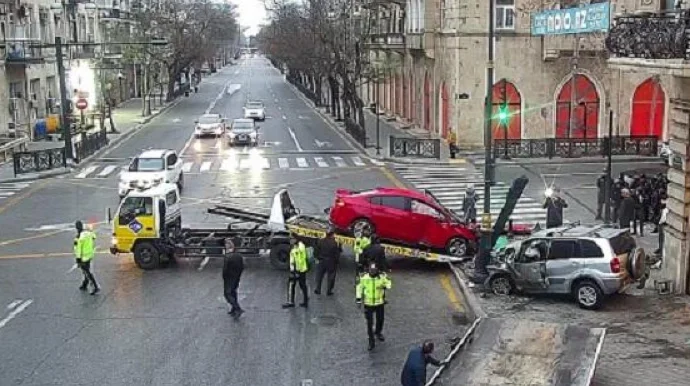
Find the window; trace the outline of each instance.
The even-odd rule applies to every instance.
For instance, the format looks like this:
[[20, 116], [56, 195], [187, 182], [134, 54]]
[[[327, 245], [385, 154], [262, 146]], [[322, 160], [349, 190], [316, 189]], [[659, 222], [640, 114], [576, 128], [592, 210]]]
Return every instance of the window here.
[[128, 225], [138, 216], [151, 216], [153, 213], [153, 200], [149, 197], [127, 197], [122, 204], [118, 221], [119, 225]]
[[579, 256], [577, 249], [578, 249], [578, 243], [574, 240], [552, 240], [551, 245], [549, 251], [548, 260], [555, 260], [568, 259]]
[[581, 250], [580, 257], [587, 258], [597, 258], [604, 257], [603, 251], [599, 247], [596, 243], [590, 240], [580, 240], [580, 248]]
[[166, 196], [166, 202], [167, 206], [171, 206], [177, 203], [177, 195], [175, 191], [170, 191]]
[[496, 0], [495, 11], [495, 28], [498, 30], [511, 30], [515, 29], [515, 7], [514, 0]]
[[425, 215], [430, 216], [437, 218], [442, 218], [441, 214], [437, 210], [430, 206], [424, 203], [420, 202], [414, 199], [411, 204], [411, 209], [413, 213]]
[[409, 201], [407, 198], [399, 196], [382, 196], [381, 199], [381, 205], [391, 208], [401, 210], [407, 210], [409, 206]]
[[161, 158], [136, 158], [130, 166], [129, 170], [134, 172], [137, 171], [159, 171], [164, 170], [163, 159]]

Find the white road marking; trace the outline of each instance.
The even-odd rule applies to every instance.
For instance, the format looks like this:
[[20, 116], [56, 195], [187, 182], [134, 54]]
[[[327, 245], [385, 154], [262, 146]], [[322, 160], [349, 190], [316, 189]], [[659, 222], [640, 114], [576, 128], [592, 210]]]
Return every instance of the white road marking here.
[[284, 114], [282, 117], [283, 120], [286, 120], [287, 118]]
[[74, 177], [77, 178], [82, 179], [86, 178], [98, 168], [98, 166], [96, 165], [92, 165], [83, 170], [78, 174]]
[[220, 168], [220, 170], [227, 171], [232, 171], [236, 169], [237, 167], [237, 162], [234, 158], [230, 158], [222, 161]]
[[279, 168], [284, 169], [289, 168], [289, 162], [287, 158], [278, 158]]
[[287, 128], [292, 139], [296, 147], [299, 152], [303, 152], [303, 150], [299, 143], [295, 134], [293, 130], [289, 127]]
[[336, 166], [341, 167], [346, 167], [347, 165], [344, 160], [340, 157], [332, 157], [336, 164]]
[[1, 183], [0, 188], [0, 190], [6, 190], [4, 189], [10, 190], [8, 189], [18, 190], [26, 188], [30, 186], [30, 184], [26, 183]]
[[9, 197], [15, 194], [17, 192], [9, 191], [0, 191], [0, 197]]
[[200, 172], [205, 172], [210, 170], [213, 163], [212, 161], [205, 161], [207, 162], [203, 162], [200, 169]]
[[309, 167], [307, 160], [304, 158], [298, 158], [296, 159], [298, 167], [302, 168], [306, 168]]
[[73, 265], [67, 272], [67, 274], [71, 273], [77, 269], [78, 268], [77, 264], [73, 264]]
[[178, 123], [182, 120], [179, 118], [175, 118], [171, 121], [174, 123]]
[[363, 166], [365, 165], [361, 158], [359, 157], [351, 157], [352, 160], [356, 167], [357, 166]]
[[315, 157], [314, 159], [316, 163], [319, 167], [326, 168], [324, 167], [329, 167], [329, 164], [321, 157]]
[[214, 146], [214, 149], [221, 149], [222, 147], [222, 140], [218, 140], [218, 142], [217, 140]]
[[97, 177], [102, 178], [106, 177], [112, 173], [117, 167], [116, 165], [107, 165], [99, 174], [98, 172]]
[[194, 163], [192, 162], [184, 162], [183, 166], [182, 168], [183, 172], [188, 173], [190, 172], [192, 168]]
[[208, 263], [210, 259], [207, 255], [201, 262], [197, 270], [200, 271], [202, 271]]
[[8, 323], [22, 312], [29, 306], [33, 303], [33, 299], [29, 299], [24, 302], [18, 306], [12, 311], [10, 312], [8, 316], [1, 320], [0, 321], [0, 329], [4, 327]]
[[8, 309], [10, 310], [15, 308], [18, 305], [23, 302], [22, 300], [18, 299], [16, 300], [15, 300], [8, 305], [7, 308]]
[[25, 228], [26, 231], [42, 231], [63, 230], [68, 230], [73, 229], [74, 225], [73, 223], [62, 223], [60, 224], [56, 224], [44, 225], [37, 227], [35, 227]]

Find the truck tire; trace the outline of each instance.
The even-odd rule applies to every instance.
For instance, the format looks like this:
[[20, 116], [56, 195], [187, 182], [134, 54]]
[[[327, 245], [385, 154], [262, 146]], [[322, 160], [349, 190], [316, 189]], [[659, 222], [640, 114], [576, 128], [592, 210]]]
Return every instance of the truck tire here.
[[143, 242], [136, 245], [133, 250], [135, 264], [141, 269], [146, 270], [151, 270], [159, 268], [160, 264], [160, 253], [156, 247], [151, 243], [147, 242]]
[[287, 270], [289, 266], [289, 262], [290, 244], [276, 244], [272, 246], [270, 252], [269, 257], [271, 265], [276, 269], [283, 270]]

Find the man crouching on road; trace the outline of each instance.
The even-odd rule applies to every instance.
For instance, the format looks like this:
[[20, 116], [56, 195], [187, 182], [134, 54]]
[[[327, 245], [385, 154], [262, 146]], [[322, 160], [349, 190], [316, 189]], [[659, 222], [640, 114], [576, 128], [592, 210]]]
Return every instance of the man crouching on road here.
[[224, 263], [222, 273], [224, 285], [224, 297], [231, 307], [229, 314], [236, 319], [240, 317], [244, 312], [238, 302], [238, 294], [237, 292], [244, 267], [243, 259], [241, 255], [235, 251], [235, 246], [231, 238], [226, 238], [224, 243], [225, 249]]

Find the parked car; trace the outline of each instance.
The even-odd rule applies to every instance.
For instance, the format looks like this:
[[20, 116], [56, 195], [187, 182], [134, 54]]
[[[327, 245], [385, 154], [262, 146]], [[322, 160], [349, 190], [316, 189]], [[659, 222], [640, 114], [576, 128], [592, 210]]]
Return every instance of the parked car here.
[[230, 130], [227, 133], [227, 137], [230, 145], [258, 146], [258, 132], [259, 128], [253, 119], [234, 119], [231, 124]]
[[365, 232], [375, 232], [380, 239], [404, 244], [415, 247], [427, 247], [433, 250], [457, 257], [461, 257], [473, 252], [476, 248], [477, 236], [476, 231], [464, 225], [459, 217], [439, 203], [431, 194], [409, 189], [383, 187], [361, 192], [355, 192], [343, 189], [337, 190], [334, 204], [328, 212], [331, 224], [340, 231], [359, 235]]
[[183, 190], [184, 180], [182, 168], [183, 164], [182, 160], [174, 150], [166, 149], [150, 149], [144, 151], [132, 160], [127, 170], [121, 172], [118, 188], [118, 193], [121, 198], [126, 196], [129, 192], [135, 189], [146, 189], [162, 183], [170, 183], [177, 184], [179, 190]]
[[195, 136], [198, 138], [208, 135], [219, 137], [225, 132], [226, 128], [225, 124], [226, 120], [219, 114], [204, 114], [195, 121]]
[[570, 294], [583, 309], [597, 309], [601, 307], [606, 296], [624, 291], [629, 285], [646, 277], [646, 257], [643, 249], [636, 246], [636, 242], [627, 229], [610, 228], [605, 225], [593, 226], [575, 226], [548, 229], [534, 233], [531, 237], [508, 244], [499, 255], [496, 263], [488, 267], [490, 274], [487, 280], [487, 285], [494, 294], [505, 295], [518, 291], [535, 293]]
[[265, 107], [262, 101], [248, 101], [243, 108], [244, 112], [244, 118], [249, 119], [256, 119], [261, 121], [265, 121]]

